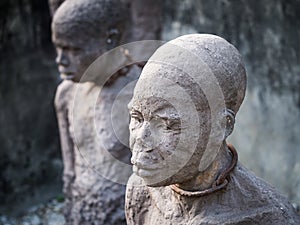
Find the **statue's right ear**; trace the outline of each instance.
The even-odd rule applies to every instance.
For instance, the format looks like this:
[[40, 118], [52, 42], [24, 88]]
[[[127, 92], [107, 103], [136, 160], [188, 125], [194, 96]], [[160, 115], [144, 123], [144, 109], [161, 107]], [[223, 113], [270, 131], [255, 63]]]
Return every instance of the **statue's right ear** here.
[[107, 37], [106, 42], [107, 46], [107, 50], [110, 50], [118, 46], [119, 43], [121, 38], [121, 32], [116, 28], [112, 28], [107, 31]]
[[233, 111], [230, 109], [226, 108], [225, 112], [226, 126], [225, 135], [225, 139], [233, 132], [235, 121], [235, 115], [234, 111]]

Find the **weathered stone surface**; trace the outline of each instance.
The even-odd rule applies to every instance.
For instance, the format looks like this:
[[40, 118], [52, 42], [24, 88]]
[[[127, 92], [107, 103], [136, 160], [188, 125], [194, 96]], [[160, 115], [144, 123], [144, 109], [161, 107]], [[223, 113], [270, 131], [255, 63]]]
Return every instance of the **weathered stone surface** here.
[[246, 66], [248, 77], [248, 86], [245, 101], [237, 118], [237, 123], [235, 131], [229, 140], [238, 148], [242, 162], [259, 176], [264, 178], [278, 188], [294, 202], [300, 204], [300, 163], [299, 139], [300, 127], [300, 108], [299, 104], [300, 98], [300, 71], [299, 62], [300, 56], [299, 43], [300, 35], [299, 31], [300, 21], [298, 17], [300, 10], [300, 1], [275, 0], [275, 1], [268, 0], [257, 2], [244, 0], [240, 1], [226, 0], [208, 1], [202, 0], [192, 1], [188, 0], [182, 1], [165, 1], [163, 39], [171, 39], [183, 34], [199, 32], [204, 33], [214, 33], [227, 39], [237, 47], [243, 56]]
[[[119, 138], [126, 139], [126, 137], [117, 137], [114, 129], [118, 130], [118, 134], [122, 134], [128, 137], [128, 124], [127, 115], [124, 111], [131, 97], [130, 89], [126, 92], [122, 92], [122, 105], [115, 111], [116, 115], [112, 113], [113, 101], [119, 93], [121, 89], [138, 75], [137, 71], [133, 69], [126, 76], [121, 77], [108, 87], [103, 88], [100, 95], [100, 87], [92, 83], [75, 83], [71, 81], [64, 81], [58, 88], [56, 103], [59, 120], [62, 120], [61, 113], [65, 113], [68, 119], [66, 124], [60, 124], [61, 128], [67, 128], [69, 133], [64, 133], [64, 129], [61, 129], [62, 151], [70, 150], [69, 157], [65, 155], [64, 162], [64, 192], [66, 197], [65, 212], [67, 223], [72, 224], [89, 224], [91, 221], [96, 224], [122, 224], [125, 222], [124, 213], [124, 200], [125, 186], [114, 182], [112, 178], [120, 177], [124, 179], [130, 175], [130, 167], [126, 170], [113, 163], [115, 158], [128, 164], [129, 151], [126, 145], [120, 142]], [[68, 105], [62, 111], [58, 104], [64, 102]], [[63, 145], [66, 138], [72, 146], [68, 146]], [[111, 119], [118, 125], [112, 128]], [[70, 99], [75, 100], [75, 106], [71, 100]], [[93, 104], [95, 99], [97, 99], [97, 103]], [[66, 95], [59, 95], [62, 93]]]
[[215, 35], [201, 34], [183, 35], [167, 43], [158, 49], [151, 57], [144, 68], [134, 90], [134, 94], [129, 106], [131, 115], [130, 128], [130, 148], [132, 152], [131, 160], [134, 173], [127, 184], [126, 201], [126, 216], [128, 224], [171, 224], [285, 224], [300, 224], [300, 217], [290, 203], [271, 186], [237, 163], [237, 153], [233, 146], [226, 144], [226, 138], [234, 131], [235, 117], [244, 98], [246, 87], [246, 72], [240, 55], [236, 48], [225, 40]]
[[[148, 225], [164, 224], [168, 225], [177, 224], [183, 225], [188, 224], [194, 225], [203, 224], [215, 225], [220, 224], [232, 225], [241, 224], [264, 224], [268, 225], [279, 224], [291, 224], [289, 225], [299, 224], [299, 220], [293, 211], [293, 207], [286, 201], [286, 198], [279, 194], [265, 182], [255, 176], [239, 164], [230, 177], [231, 180], [227, 187], [226, 191], [220, 191], [210, 196], [196, 197], [181, 196], [173, 191], [170, 186], [151, 188], [146, 186], [140, 177], [133, 174], [128, 183], [132, 186], [128, 186], [126, 200], [126, 208], [127, 224], [131, 225], [142, 224]], [[247, 198], [249, 201], [244, 202]]]

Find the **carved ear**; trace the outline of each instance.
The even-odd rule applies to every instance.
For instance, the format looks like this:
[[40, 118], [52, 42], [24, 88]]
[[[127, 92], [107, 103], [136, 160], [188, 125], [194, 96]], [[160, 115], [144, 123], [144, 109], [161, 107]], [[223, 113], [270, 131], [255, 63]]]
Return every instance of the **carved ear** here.
[[226, 126], [225, 129], [226, 129], [225, 132], [225, 139], [231, 134], [234, 128], [235, 120], [235, 113], [231, 110], [226, 108], [225, 113]]
[[121, 34], [119, 30], [115, 28], [114, 28], [107, 30], [107, 38], [106, 42], [108, 47], [108, 50], [115, 48], [119, 43], [121, 36]]

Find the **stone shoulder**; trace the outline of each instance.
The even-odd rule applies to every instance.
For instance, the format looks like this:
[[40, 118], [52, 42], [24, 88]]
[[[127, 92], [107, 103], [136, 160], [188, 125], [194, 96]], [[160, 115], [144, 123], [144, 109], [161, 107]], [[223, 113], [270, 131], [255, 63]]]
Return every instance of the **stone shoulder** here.
[[288, 202], [287, 198], [280, 193], [271, 185], [262, 179], [258, 177], [252, 172], [242, 166], [243, 165], [238, 164], [233, 176], [233, 181], [236, 188], [235, 192], [240, 198], [245, 200], [238, 203], [241, 205], [247, 202], [247, 209], [245, 213], [245, 217], [242, 218], [240, 222], [236, 220], [233, 224], [243, 224], [247, 222], [251, 222], [253, 224], [300, 224], [300, 219], [292, 205]]
[[58, 86], [56, 90], [54, 102], [54, 105], [57, 112], [66, 110], [68, 105], [71, 101], [71, 97], [75, 86], [75, 83], [71, 81], [65, 80], [58, 85]]

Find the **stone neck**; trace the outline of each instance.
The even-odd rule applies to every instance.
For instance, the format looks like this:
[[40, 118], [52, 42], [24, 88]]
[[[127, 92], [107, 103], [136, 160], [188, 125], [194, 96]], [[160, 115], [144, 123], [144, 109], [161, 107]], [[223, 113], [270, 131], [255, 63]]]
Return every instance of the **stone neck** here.
[[181, 184], [175, 184], [177, 187], [183, 190], [188, 191], [203, 191], [208, 189], [212, 187], [213, 183], [217, 180], [218, 176], [230, 165], [232, 158], [232, 157], [228, 148], [226, 144], [226, 142], [224, 142], [221, 147], [216, 158], [213, 162], [205, 171], [201, 172], [200, 172], [193, 178], [192, 179]]

